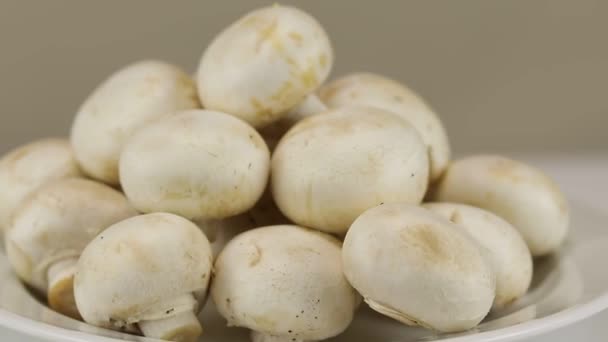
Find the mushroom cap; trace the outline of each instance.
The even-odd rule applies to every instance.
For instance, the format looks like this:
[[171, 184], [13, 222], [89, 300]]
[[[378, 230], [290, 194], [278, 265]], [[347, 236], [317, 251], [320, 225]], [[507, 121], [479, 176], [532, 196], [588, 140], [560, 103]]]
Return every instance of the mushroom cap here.
[[77, 158], [85, 172], [92, 177], [115, 186], [119, 183], [118, 162], [125, 141], [140, 127], [162, 116], [176, 111], [200, 107], [194, 82], [186, 73], [175, 66], [159, 61], [148, 60], [135, 63], [117, 71], [101, 84], [86, 100], [79, 110], [72, 127], [71, 140]]
[[85, 321], [98, 326], [110, 328], [136, 323], [143, 320], [156, 320], [178, 314], [182, 311], [192, 309], [192, 303], [187, 301], [173, 301], [179, 297], [189, 298], [193, 294], [206, 292], [211, 275], [212, 255], [210, 244], [206, 237], [194, 223], [175, 215], [164, 213], [155, 213], [131, 218], [113, 225], [97, 237], [85, 248], [78, 262], [74, 283], [74, 288], [77, 306]]
[[268, 181], [270, 164], [270, 154], [266, 145], [260, 135], [246, 123], [232, 116], [218, 112], [206, 110], [190, 110], [166, 117], [144, 127], [126, 144], [120, 162], [121, 183], [126, 194], [136, 208], [142, 212], [169, 212], [194, 220], [221, 219], [241, 214], [253, 207], [264, 191]]
[[351, 283], [363, 296], [372, 309], [406, 324], [416, 324], [443, 332], [455, 332], [469, 329], [477, 325], [489, 312], [495, 295], [495, 276], [480, 247], [473, 239], [448, 220], [423, 208], [405, 204], [385, 204], [367, 211], [355, 221], [346, 236], [343, 247], [343, 259], [345, 275]]
[[211, 295], [220, 314], [228, 320], [229, 326], [245, 327], [255, 331], [274, 336], [278, 335], [303, 340], [321, 340], [338, 335], [346, 329], [352, 321], [358, 301], [358, 295], [348, 283], [343, 273], [339, 240], [326, 234], [291, 225], [281, 225], [255, 229], [244, 233], [233, 239], [221, 253], [215, 264], [215, 274]]
[[278, 119], [320, 86], [329, 75], [333, 61], [333, 52], [328, 36], [316, 19], [301, 10], [292, 7], [276, 5], [255, 10], [241, 18], [218, 35], [204, 53], [199, 66], [197, 79], [199, 95], [205, 108], [222, 111], [236, 116], [246, 121], [255, 127], [262, 127]]
[[485, 209], [494, 213], [506, 220], [520, 232], [527, 244], [533, 256], [540, 256], [548, 254], [558, 249], [564, 241], [567, 235], [569, 223], [569, 212], [568, 203], [556, 184], [547, 176], [539, 170], [523, 163], [495, 155], [477, 155], [455, 161], [450, 165], [441, 181], [434, 190], [431, 197], [437, 201], [462, 203]]
[[46, 293], [48, 284], [47, 271], [52, 264], [67, 258], [77, 258], [91, 240], [110, 225], [137, 214], [121, 193], [105, 185], [84, 179], [73, 178], [61, 180], [44, 186], [29, 197], [20, 207], [14, 217], [13, 222], [6, 232], [5, 240], [7, 255], [15, 271], [21, 279], [42, 293]]
[[6, 229], [10, 223], [12, 215], [25, 198], [44, 184], [60, 179], [80, 176], [81, 174], [70, 145], [66, 139], [51, 138], [36, 141], [17, 148], [5, 155], [0, 161], [0, 208], [0, 230]]
[[321, 88], [319, 93], [321, 99], [328, 107], [333, 108], [349, 104], [367, 105], [384, 109], [392, 112], [407, 120], [417, 129], [428, 149], [430, 165], [430, 178], [433, 182], [440, 177], [449, 163], [451, 152], [447, 133], [440, 119], [424, 100], [412, 90], [394, 80], [373, 73], [354, 73], [331, 82]]
[[347, 106], [331, 110], [322, 115], [315, 115], [299, 122], [282, 138], [273, 155], [272, 166], [272, 190], [275, 201], [285, 216], [300, 225], [332, 233], [344, 234], [355, 219], [366, 210], [382, 203], [400, 202], [419, 204], [427, 191], [429, 164], [425, 146], [415, 128], [394, 114], [377, 108], [356, 106]]
[[463, 229], [483, 247], [496, 275], [496, 295], [493, 308], [499, 309], [511, 303], [525, 294], [531, 283], [533, 271], [533, 263], [531, 254], [525, 242], [519, 232], [510, 224], [501, 218], [488, 211], [467, 205], [451, 203], [437, 203], [424, 204], [425, 208], [446, 218]]

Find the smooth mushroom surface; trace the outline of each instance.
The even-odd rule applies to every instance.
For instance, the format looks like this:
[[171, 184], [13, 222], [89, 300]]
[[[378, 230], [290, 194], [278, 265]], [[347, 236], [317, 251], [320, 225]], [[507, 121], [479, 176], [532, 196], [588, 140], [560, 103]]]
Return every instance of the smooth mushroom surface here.
[[72, 125], [71, 140], [77, 158], [84, 171], [91, 177], [112, 185], [119, 185], [118, 165], [119, 157], [125, 143], [137, 129], [162, 116], [176, 111], [196, 108], [200, 106], [194, 81], [181, 69], [173, 65], [160, 61], [147, 60], [135, 63], [118, 70], [93, 91], [80, 108]]
[[7, 228], [16, 209], [26, 197], [43, 185], [53, 181], [65, 178], [78, 177], [82, 175], [69, 143], [66, 139], [50, 138], [36, 141], [19, 147], [9, 152], [0, 159], [0, 233]]
[[527, 244], [533, 256], [542, 256], [556, 251], [566, 239], [569, 225], [569, 208], [565, 197], [555, 183], [541, 171], [533, 167], [511, 159], [495, 155], [477, 155], [455, 161], [450, 165], [441, 181], [437, 185], [430, 196], [432, 200], [444, 202], [453, 202], [467, 204], [493, 212], [510, 223], [520, 232]]
[[157, 213], [130, 218], [111, 226], [91, 242], [83, 252], [77, 266], [74, 288], [78, 309], [87, 323], [106, 328], [120, 330], [136, 325], [146, 337], [183, 342], [195, 342], [202, 333], [202, 328], [197, 315], [208, 287], [212, 270], [212, 253], [208, 239], [194, 223], [175, 215], [164, 213]]
[[120, 161], [121, 184], [128, 198], [138, 210], [145, 213], [160, 212], [168, 212], [195, 220], [223, 219], [245, 213], [254, 206], [263, 193], [268, 182], [270, 165], [270, 154], [267, 146], [259, 134], [248, 124], [228, 114], [206, 110], [191, 110], [170, 115], [142, 128], [126, 145]]
[[496, 275], [496, 296], [492, 309], [501, 309], [523, 296], [527, 291], [531, 283], [533, 270], [533, 263], [531, 254], [525, 242], [520, 234], [512, 225], [496, 215], [488, 211], [467, 205], [451, 203], [437, 203], [425, 203], [423, 206], [431, 211], [440, 215], [462, 228], [483, 247]]
[[320, 100], [316, 94], [310, 94], [301, 103], [289, 111], [287, 114], [277, 121], [259, 130], [260, 133], [269, 147], [269, 148], [273, 152], [282, 137], [298, 122], [307, 117], [321, 113], [329, 109]]
[[282, 139], [274, 152], [272, 162], [272, 186], [273, 196], [282, 213], [296, 224], [331, 233], [344, 234], [355, 219], [366, 210], [383, 203], [404, 203], [419, 204], [424, 196], [428, 186], [429, 166], [426, 149], [418, 133], [413, 126], [392, 113], [374, 107], [346, 106], [304, 119], [294, 126]]
[[221, 253], [215, 264], [215, 275], [210, 294], [220, 314], [228, 321], [228, 325], [252, 329], [252, 341], [298, 342], [323, 340], [340, 334], [351, 324], [358, 301], [358, 294], [349, 284], [343, 274], [340, 243], [337, 239], [326, 234], [292, 225], [282, 225], [259, 228], [243, 233], [232, 240]]
[[197, 79], [199, 95], [205, 108], [229, 113], [246, 121], [257, 128], [263, 127], [281, 118], [289, 110], [300, 103], [320, 86], [329, 75], [333, 61], [333, 51], [327, 34], [314, 17], [294, 7], [276, 5], [252, 11], [235, 22], [219, 34], [206, 49], [200, 61]]
[[353, 73], [326, 84], [319, 91], [321, 100], [330, 108], [334, 108], [346, 105], [363, 105], [376, 107], [390, 111], [405, 119], [417, 129], [428, 150], [430, 165], [430, 180], [435, 181], [440, 177], [449, 163], [451, 152], [447, 133], [439, 117], [421, 97], [412, 90], [396, 81], [380, 75], [369, 73]]
[[83, 249], [98, 234], [111, 225], [122, 220], [137, 214], [121, 193], [105, 185], [84, 179], [73, 178], [62, 180], [43, 186], [24, 202], [15, 215], [12, 223], [6, 232], [5, 241], [7, 256], [18, 276], [25, 282], [41, 293], [47, 296], [50, 307], [59, 312], [75, 318], [79, 317], [74, 301], [73, 288], [73, 277], [76, 263]]
[[474, 328], [488, 314], [495, 296], [495, 275], [480, 246], [459, 227], [441, 216], [421, 207], [405, 204], [386, 204], [368, 210], [355, 221], [346, 235], [343, 247], [344, 272], [350, 283], [364, 297], [364, 301], [375, 311], [408, 325], [417, 325], [442, 332], [458, 332]]

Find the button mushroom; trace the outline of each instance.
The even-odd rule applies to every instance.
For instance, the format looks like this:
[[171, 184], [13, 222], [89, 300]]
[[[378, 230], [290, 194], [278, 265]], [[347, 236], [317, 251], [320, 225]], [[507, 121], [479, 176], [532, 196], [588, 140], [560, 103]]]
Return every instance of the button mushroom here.
[[284, 136], [273, 154], [272, 167], [272, 192], [277, 205], [288, 218], [300, 225], [331, 233], [344, 234], [355, 219], [366, 210], [382, 203], [397, 202], [419, 204], [427, 189], [429, 164], [425, 146], [415, 128], [394, 114], [373, 107], [346, 106], [334, 109], [323, 114], [313, 116], [299, 122]]
[[71, 140], [77, 158], [85, 172], [92, 177], [116, 186], [119, 181], [118, 162], [124, 143], [138, 128], [162, 116], [176, 111], [200, 107], [194, 81], [184, 72], [175, 66], [159, 61], [141, 61], [126, 67], [118, 71], [100, 85], [89, 97], [80, 108], [72, 127]]
[[339, 241], [329, 235], [295, 226], [283, 225], [255, 229], [239, 235], [228, 244], [215, 263], [215, 275], [210, 294], [220, 314], [228, 321], [228, 325], [251, 329], [253, 341], [271, 341], [278, 342], [323, 340], [337, 335], [344, 331], [351, 323], [358, 303], [358, 295], [348, 283], [343, 274]]
[[204, 110], [192, 110], [165, 117], [141, 129], [126, 145], [120, 161], [120, 171], [121, 183], [126, 194], [136, 208], [142, 212], [168, 212], [195, 220], [221, 219], [238, 215], [250, 210], [262, 195], [268, 182], [270, 158], [269, 150], [260, 135], [251, 127], [244, 122], [232, 116], [219, 112]]
[[407, 120], [417, 129], [428, 149], [430, 165], [430, 178], [432, 182], [439, 178], [449, 163], [450, 157], [450, 148], [447, 133], [439, 118], [423, 99], [407, 87], [391, 79], [379, 75], [368, 73], [356, 73], [341, 78], [330, 83], [320, 89], [320, 99], [329, 107], [333, 108], [349, 104], [368, 105], [384, 109], [392, 112]]
[[205, 108], [229, 113], [238, 117], [258, 128], [269, 124], [281, 118], [290, 108], [294, 107], [321, 85], [330, 72], [333, 61], [333, 51], [327, 34], [316, 20], [307, 13], [292, 7], [276, 5], [255, 10], [241, 18], [218, 35], [204, 53], [199, 66], [197, 80], [200, 98]]
[[183, 218], [171, 214], [156, 213], [131, 218], [113, 225], [92, 241], [83, 252], [78, 264], [74, 284], [75, 297], [78, 308], [86, 322], [97, 326], [119, 330], [137, 325], [145, 337], [187, 342], [196, 341], [203, 329], [196, 316], [200, 301], [204, 298], [210, 279], [212, 263], [212, 253], [208, 240], [195, 224]]
[[44, 184], [60, 179], [81, 176], [80, 171], [68, 141], [64, 139], [43, 139], [20, 147], [6, 154], [0, 161], [0, 231], [6, 229], [10, 223], [11, 218], [15, 210], [27, 196]]
[[485, 210], [462, 204], [446, 203], [427, 203], [424, 207], [448, 219], [462, 228], [483, 247], [496, 275], [496, 297], [494, 301], [493, 309], [500, 309], [526, 294], [532, 280], [533, 266], [532, 257], [525, 242], [517, 230], [503, 219]]
[[562, 244], [566, 238], [569, 224], [569, 208], [566, 200], [555, 183], [539, 170], [527, 165], [504, 157], [493, 155], [476, 155], [453, 162], [431, 196], [435, 201], [454, 202], [468, 204], [490, 211], [502, 217], [510, 223], [520, 232], [527, 244], [533, 256], [542, 256], [556, 251]]
[[280, 140], [285, 134], [292, 127], [298, 122], [309, 116], [321, 113], [327, 110], [327, 108], [316, 95], [311, 94], [301, 103], [288, 112], [286, 115], [277, 121], [261, 129], [260, 128], [260, 133], [269, 147], [272, 152]]
[[443, 332], [459, 332], [475, 327], [489, 313], [495, 294], [495, 277], [478, 244], [458, 227], [446, 219], [423, 208], [405, 204], [387, 204], [368, 210], [355, 221], [346, 236], [343, 247], [344, 272], [353, 287], [362, 294], [366, 303], [375, 311], [409, 325], [417, 325]]
[[12, 224], [6, 232], [5, 242], [7, 255], [15, 271], [22, 280], [47, 296], [50, 307], [62, 313], [75, 318], [79, 317], [74, 302], [72, 281], [77, 260], [82, 250], [100, 232], [115, 223], [136, 214], [123, 195], [110, 187], [87, 180], [74, 178], [62, 180], [42, 187], [23, 203], [15, 215]]

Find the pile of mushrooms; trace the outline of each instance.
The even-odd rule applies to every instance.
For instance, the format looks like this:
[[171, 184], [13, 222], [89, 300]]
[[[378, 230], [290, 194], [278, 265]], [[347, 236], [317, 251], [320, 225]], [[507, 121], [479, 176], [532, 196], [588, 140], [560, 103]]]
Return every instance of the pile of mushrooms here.
[[541, 170], [498, 155], [478, 155], [452, 161], [448, 138], [439, 117], [423, 99], [407, 86], [381, 75], [357, 72], [326, 83], [335, 58], [327, 33], [313, 17], [297, 8], [275, 5], [248, 13], [217, 35], [202, 55], [195, 80], [178, 67], [161, 61], [140, 61], [117, 71], [92, 92], [80, 108], [72, 126], [71, 139], [46, 139], [15, 149], [0, 160], [0, 219], [7, 255], [18, 276], [59, 312], [97, 326], [172, 341], [197, 341], [204, 328], [197, 315], [210, 299], [230, 327], [250, 328], [253, 342], [317, 341], [337, 336], [347, 329], [362, 304], [396, 321], [441, 332], [458, 332], [476, 327], [491, 310], [502, 310], [526, 294], [533, 275], [533, 258], [556, 252], [566, 239], [569, 222], [569, 206], [557, 186]]

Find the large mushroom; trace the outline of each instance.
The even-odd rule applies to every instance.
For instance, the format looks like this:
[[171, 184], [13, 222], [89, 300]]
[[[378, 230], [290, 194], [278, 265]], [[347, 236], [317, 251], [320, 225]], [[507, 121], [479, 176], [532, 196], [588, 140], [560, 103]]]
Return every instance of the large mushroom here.
[[366, 303], [375, 311], [408, 325], [416, 325], [443, 332], [459, 332], [475, 327], [488, 314], [495, 296], [495, 275], [480, 246], [460, 228], [441, 216], [421, 207], [404, 204], [386, 204], [368, 210], [355, 221], [346, 235], [343, 247], [344, 272], [352, 286], [362, 294]]
[[6, 154], [0, 161], [0, 232], [8, 227], [14, 212], [25, 198], [40, 187], [50, 182], [61, 179], [82, 176], [69, 143], [66, 139], [52, 138], [39, 140], [17, 148]]
[[276, 203], [285, 216], [297, 224], [331, 233], [344, 234], [355, 219], [366, 210], [383, 203], [401, 202], [415, 204], [420, 203], [427, 189], [429, 172], [429, 165], [426, 149], [418, 133], [413, 126], [392, 113], [374, 107], [345, 106], [300, 121], [282, 139], [274, 152], [272, 162], [272, 191]]
[[211, 295], [220, 314], [228, 321], [228, 325], [251, 329], [253, 342], [269, 342], [314, 341], [326, 339], [340, 334], [350, 325], [359, 302], [359, 296], [348, 283], [343, 274], [340, 244], [338, 240], [326, 234], [291, 225], [281, 225], [255, 229], [239, 235], [228, 244], [215, 263], [215, 276], [212, 286]]
[[120, 161], [120, 171], [121, 183], [127, 196], [138, 210], [145, 213], [160, 212], [169, 212], [197, 221], [215, 219], [222, 219], [245, 213], [254, 206], [263, 193], [268, 181], [270, 158], [269, 150], [260, 135], [249, 125], [233, 116], [218, 112], [206, 110], [190, 110], [165, 117], [141, 129], [126, 145]]
[[197, 314], [206, 294], [212, 270], [212, 254], [209, 241], [194, 223], [175, 215], [164, 213], [156, 213], [134, 217], [118, 223], [107, 229], [90, 243], [83, 252], [77, 266], [74, 288], [78, 309], [86, 322], [98, 326], [118, 330], [139, 328], [144, 336], [181, 342], [194, 342], [201, 335], [202, 329]]
[[83, 249], [95, 236], [114, 223], [137, 214], [121, 193], [105, 185], [83, 179], [73, 178], [55, 182], [42, 187], [23, 203], [15, 215], [12, 223], [6, 232], [5, 240], [7, 256], [18, 276], [25, 282], [41, 293], [46, 294], [50, 307], [57, 311], [77, 319], [79, 315], [75, 307], [72, 282], [76, 263]]
[[394, 80], [373, 73], [354, 73], [331, 82], [321, 88], [320, 93], [320, 98], [328, 107], [333, 108], [353, 104], [372, 106], [390, 111], [407, 120], [418, 130], [428, 150], [430, 165], [430, 180], [434, 181], [438, 179], [447, 167], [450, 160], [450, 148], [447, 133], [439, 118], [424, 100], [412, 90]]
[[462, 203], [471, 205], [488, 210], [498, 215], [510, 223], [520, 232], [527, 244], [533, 256], [542, 256], [556, 251], [563, 243], [567, 235], [569, 223], [569, 210], [568, 203], [556, 184], [546, 175], [541, 171], [531, 166], [508, 158], [495, 155], [477, 155], [455, 161], [450, 165], [441, 181], [437, 185], [430, 197], [437, 201]]
[[135, 63], [117, 71], [100, 85], [84, 102], [78, 112], [72, 126], [71, 141], [77, 158], [85, 172], [91, 177], [112, 185], [119, 184], [118, 163], [124, 144], [137, 129], [162, 116], [176, 111], [196, 108], [200, 106], [194, 81], [183, 71], [176, 66], [160, 61], [147, 60]]
[[297, 105], [318, 88], [329, 75], [333, 61], [333, 51], [326, 33], [317, 21], [307, 13], [292, 7], [276, 5], [255, 10], [244, 16], [220, 33], [206, 50], [201, 58], [197, 79], [200, 98], [205, 108], [229, 113], [246, 121], [257, 128], [265, 126], [281, 118], [288, 110]]
[[501, 309], [524, 295], [527, 291], [531, 283], [533, 270], [533, 263], [531, 254], [523, 238], [515, 228], [503, 219], [488, 211], [467, 205], [451, 203], [424, 203], [425, 208], [442, 216], [459, 226], [477, 241], [483, 247], [496, 275], [496, 296], [492, 309]]

